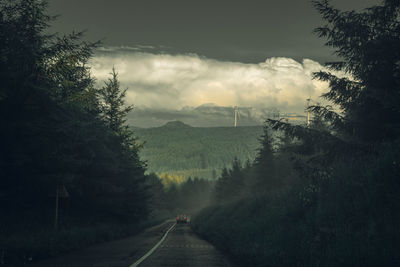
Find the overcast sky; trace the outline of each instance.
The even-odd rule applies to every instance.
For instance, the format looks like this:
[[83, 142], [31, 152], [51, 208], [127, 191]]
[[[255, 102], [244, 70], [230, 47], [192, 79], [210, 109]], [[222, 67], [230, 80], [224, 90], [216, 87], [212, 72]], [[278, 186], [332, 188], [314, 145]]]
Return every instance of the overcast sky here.
[[[305, 99], [311, 96], [316, 98], [326, 89], [326, 85], [311, 80], [311, 72], [321, 69], [324, 62], [334, 59], [329, 48], [324, 47], [324, 41], [312, 34], [313, 29], [324, 24], [319, 15], [308, 0], [163, 0], [50, 0], [50, 14], [61, 14], [51, 30], [64, 33], [87, 30], [86, 37], [89, 41], [103, 40], [103, 49], [97, 53], [92, 61], [94, 76], [100, 80], [104, 80], [114, 64], [120, 75], [121, 83], [129, 88], [127, 101], [143, 108], [181, 109], [186, 106], [196, 106], [207, 103], [213, 103], [220, 106], [232, 106], [236, 105], [259, 108], [268, 108], [275, 107], [288, 112], [302, 112]], [[332, 4], [342, 10], [360, 10], [380, 2], [376, 0], [331, 0]]]
[[[54, 25], [54, 30], [62, 32], [69, 32], [73, 29], [78, 30], [88, 30], [87, 35], [89, 39], [94, 40], [105, 39], [103, 44], [113, 46], [129, 46], [146, 45], [159, 47], [163, 46], [171, 52], [180, 53], [194, 53], [208, 57], [223, 60], [257, 63], [263, 61], [268, 57], [290, 57], [297, 60], [307, 58], [322, 62], [329, 58], [329, 50], [323, 47], [323, 41], [312, 34], [312, 30], [322, 23], [319, 15], [308, 0], [50, 0], [50, 10], [52, 14], [62, 15]], [[332, 0], [333, 4], [341, 9], [361, 9], [380, 2], [376, 0]]]

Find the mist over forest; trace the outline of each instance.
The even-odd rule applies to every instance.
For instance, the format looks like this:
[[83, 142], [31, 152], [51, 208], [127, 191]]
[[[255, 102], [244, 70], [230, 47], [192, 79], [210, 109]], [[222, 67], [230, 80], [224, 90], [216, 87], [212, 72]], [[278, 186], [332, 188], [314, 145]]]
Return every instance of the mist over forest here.
[[[321, 20], [320, 26], [310, 29], [324, 44], [333, 54], [325, 64], [305, 58], [301, 61], [277, 54], [261, 62], [237, 62], [187, 53], [154, 52], [155, 46], [107, 46], [98, 41], [89, 41], [83, 32], [72, 31], [68, 34], [53, 31], [58, 18], [49, 12], [49, 2], [40, 0], [0, 0], [0, 266], [56, 266], [60, 261], [67, 266], [135, 266], [142, 264], [148, 266], [311, 266], [400, 266], [400, 227], [400, 0], [384, 0], [365, 9], [346, 10], [336, 7], [334, 1], [316, 0], [309, 4]], [[245, 7], [232, 3], [229, 10], [235, 14]], [[242, 24], [258, 22], [264, 22], [261, 16]], [[86, 3], [77, 8], [77, 14], [85, 9]]]

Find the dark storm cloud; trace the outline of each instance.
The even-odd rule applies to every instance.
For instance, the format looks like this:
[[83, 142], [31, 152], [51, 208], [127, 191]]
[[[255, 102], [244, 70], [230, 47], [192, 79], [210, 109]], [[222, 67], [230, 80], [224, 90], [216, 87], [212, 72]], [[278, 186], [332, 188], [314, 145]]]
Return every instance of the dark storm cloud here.
[[160, 46], [140, 45], [136, 45], [134, 46], [117, 46], [119, 47], [113, 46], [101, 46], [96, 49], [96, 54], [99, 55], [108, 55], [112, 54], [113, 55], [118, 54], [122, 54], [134, 52], [153, 53], [167, 53], [167, 50], [171, 49], [170, 48], [165, 46]]
[[[170, 54], [179, 53], [194, 53], [221, 60], [245, 62], [260, 62], [270, 57], [288, 57], [299, 61], [303, 58], [309, 58], [321, 62], [332, 59], [331, 51], [323, 45], [324, 40], [320, 40], [312, 34], [312, 30], [322, 24], [320, 16], [312, 6], [309, 0], [252, 0], [246, 1], [224, 0], [213, 1], [181, 0], [138, 0], [134, 1], [118, 0], [50, 0], [51, 13], [63, 15], [55, 23], [53, 29], [65, 33], [74, 30], [88, 30], [87, 38], [91, 40], [101, 40], [105, 38], [104, 45], [135, 47], [142, 44], [142, 49], [148, 49], [166, 51]], [[378, 0], [333, 0], [332, 3], [340, 9], [357, 9], [364, 8], [379, 2]]]

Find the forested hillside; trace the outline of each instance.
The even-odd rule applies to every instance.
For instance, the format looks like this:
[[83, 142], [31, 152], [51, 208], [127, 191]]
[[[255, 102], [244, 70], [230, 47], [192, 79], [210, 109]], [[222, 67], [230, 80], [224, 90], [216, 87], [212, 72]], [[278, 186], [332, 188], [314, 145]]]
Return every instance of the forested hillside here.
[[259, 139], [262, 134], [262, 126], [226, 127], [192, 127], [179, 121], [173, 121], [161, 127], [151, 128], [134, 128], [134, 131], [144, 145], [140, 153], [141, 158], [147, 162], [149, 172], [164, 173], [168, 173], [183, 176], [197, 176], [205, 178], [215, 178], [224, 166], [229, 166], [236, 156], [242, 162], [249, 160], [254, 160], [259, 146]]

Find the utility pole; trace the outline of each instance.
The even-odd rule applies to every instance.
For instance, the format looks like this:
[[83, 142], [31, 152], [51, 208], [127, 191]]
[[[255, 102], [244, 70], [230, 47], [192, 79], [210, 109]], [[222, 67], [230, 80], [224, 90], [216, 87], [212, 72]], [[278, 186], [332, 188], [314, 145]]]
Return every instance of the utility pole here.
[[311, 98], [309, 98], [305, 101], [307, 101], [307, 109], [306, 107], [307, 115], [307, 119], [306, 124], [308, 128], [310, 124], [310, 112], [309, 110]]
[[59, 210], [59, 199], [62, 198], [67, 198], [69, 197], [69, 193], [68, 192], [63, 184], [59, 185], [59, 183], [56, 188], [55, 205], [55, 216], [54, 227], [57, 232], [58, 228], [58, 224]]
[[57, 232], [58, 229], [58, 217], [59, 201], [59, 187], [57, 184], [56, 191], [55, 208], [55, 218], [54, 227]]
[[238, 110], [238, 106], [235, 106], [234, 109], [234, 127], [237, 127], [238, 113], [239, 115]]

